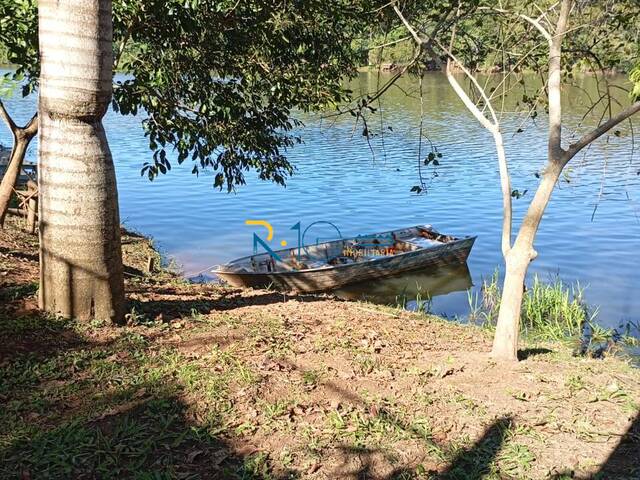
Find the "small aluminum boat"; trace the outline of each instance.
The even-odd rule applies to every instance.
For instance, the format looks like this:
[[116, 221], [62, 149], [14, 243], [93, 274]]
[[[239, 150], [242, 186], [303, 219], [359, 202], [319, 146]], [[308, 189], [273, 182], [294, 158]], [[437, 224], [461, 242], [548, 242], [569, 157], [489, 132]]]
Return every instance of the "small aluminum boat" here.
[[233, 286], [260, 288], [274, 287], [280, 290], [310, 293], [330, 290], [354, 283], [422, 269], [466, 262], [476, 237], [456, 237], [439, 233], [429, 225], [425, 225], [345, 239], [341, 239], [297, 248], [290, 248], [243, 257], [214, 268], [212, 272]]

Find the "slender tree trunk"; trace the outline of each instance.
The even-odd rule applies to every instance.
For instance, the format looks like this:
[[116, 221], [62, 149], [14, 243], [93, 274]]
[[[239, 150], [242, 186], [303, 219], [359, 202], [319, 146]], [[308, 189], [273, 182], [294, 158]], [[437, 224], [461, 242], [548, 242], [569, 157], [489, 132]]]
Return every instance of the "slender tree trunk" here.
[[540, 223], [562, 170], [570, 158], [561, 146], [562, 128], [561, 81], [562, 44], [567, 27], [567, 23], [572, 6], [572, 0], [561, 0], [558, 18], [554, 35], [550, 35], [539, 23], [535, 26], [543, 31], [549, 45], [549, 58], [548, 91], [549, 115], [548, 162], [541, 182], [524, 218], [513, 246], [505, 256], [506, 272], [498, 318], [491, 356], [504, 360], [517, 361], [517, 352], [521, 310], [524, 288], [524, 282], [529, 265], [537, 255], [533, 245]]
[[21, 170], [28, 145], [37, 132], [38, 128], [38, 123], [37, 116], [34, 116], [25, 127], [18, 127], [9, 116], [3, 105], [0, 101], [0, 115], [6, 122], [13, 135], [14, 141], [9, 163], [0, 183], [0, 227], [3, 227], [6, 214], [8, 210], [13, 191], [18, 181]]
[[124, 314], [124, 292], [117, 190], [114, 168], [102, 122], [110, 101], [112, 86], [112, 5], [110, 0], [39, 0], [39, 34], [41, 58], [41, 68], [39, 109], [40, 121], [39, 168], [40, 271], [40, 307], [50, 312], [84, 320], [93, 318], [120, 321]]
[[545, 211], [565, 163], [564, 159], [553, 159], [547, 165], [541, 182], [524, 218], [514, 245], [505, 257], [506, 270], [496, 330], [493, 343], [492, 356], [504, 360], [516, 361], [520, 323], [521, 308], [524, 291], [524, 282], [530, 263], [536, 258], [537, 254], [533, 247], [534, 240]]
[[[546, 14], [535, 20], [524, 15], [517, 15], [535, 26], [549, 43], [549, 70], [548, 81], [549, 127], [548, 160], [544, 175], [531, 203], [512, 247], [511, 242], [512, 219], [511, 188], [506, 157], [498, 119], [492, 106], [491, 100], [477, 80], [451, 52], [434, 38], [428, 42], [423, 40], [416, 29], [408, 22], [397, 5], [393, 5], [394, 10], [414, 39], [417, 45], [427, 50], [442, 68], [438, 55], [431, 47], [432, 40], [449, 58], [445, 72], [454, 91], [477, 120], [493, 134], [498, 157], [503, 203], [502, 251], [505, 259], [506, 271], [492, 354], [496, 358], [516, 361], [521, 309], [524, 291], [524, 282], [529, 265], [537, 255], [532, 246], [544, 213], [563, 168], [577, 153], [614, 127], [640, 111], [640, 101], [636, 102], [572, 144], [565, 151], [562, 147], [561, 64], [562, 56], [562, 43], [567, 30], [568, 19], [573, 5], [573, 0], [561, 0], [555, 31], [552, 35], [540, 21]], [[482, 111], [452, 75], [451, 62], [455, 63], [469, 79], [484, 101]], [[494, 9], [506, 14], [508, 10]]]
[[22, 166], [29, 140], [24, 138], [16, 137], [7, 168], [0, 184], [0, 227], [4, 227], [4, 222], [6, 215], [14, 189], [17, 183]]
[[493, 343], [492, 356], [504, 360], [517, 360], [517, 354], [521, 308], [524, 291], [524, 282], [530, 261], [525, 253], [512, 249], [506, 259], [506, 269], [501, 298], [497, 325]]

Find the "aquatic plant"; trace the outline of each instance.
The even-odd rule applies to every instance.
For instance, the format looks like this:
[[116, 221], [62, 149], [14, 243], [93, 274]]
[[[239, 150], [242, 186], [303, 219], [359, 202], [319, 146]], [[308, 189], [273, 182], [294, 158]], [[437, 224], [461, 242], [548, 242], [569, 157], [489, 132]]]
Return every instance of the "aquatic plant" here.
[[[561, 340], [580, 337], [587, 325], [593, 325], [598, 311], [588, 306], [584, 300], [584, 288], [578, 283], [568, 285], [557, 276], [549, 283], [544, 283], [536, 274], [530, 287], [526, 289], [523, 299], [523, 305], [521, 313], [521, 332], [530, 337], [545, 340]], [[469, 321], [494, 329], [499, 309], [502, 292], [499, 283], [497, 270], [491, 278], [483, 280], [480, 294], [468, 293], [470, 312]]]
[[551, 284], [542, 283], [536, 275], [532, 287], [528, 289], [524, 298], [521, 317], [523, 331], [550, 340], [558, 340], [568, 337], [575, 337], [581, 334], [585, 325], [592, 325], [598, 313], [598, 308], [592, 310], [583, 299], [584, 290], [577, 281], [574, 285], [567, 285], [557, 276]]
[[431, 313], [432, 302], [432, 298], [429, 292], [425, 290], [425, 295], [423, 295], [422, 288], [416, 284], [417, 292], [414, 299], [407, 294], [407, 286], [404, 287], [400, 294], [396, 295], [395, 303], [395, 307], [402, 310], [410, 310], [419, 313], [427, 314]]
[[415, 311], [419, 313], [431, 313], [432, 299], [429, 293], [430, 292], [426, 292], [426, 296], [423, 297], [421, 289], [419, 289], [416, 295], [415, 304]]

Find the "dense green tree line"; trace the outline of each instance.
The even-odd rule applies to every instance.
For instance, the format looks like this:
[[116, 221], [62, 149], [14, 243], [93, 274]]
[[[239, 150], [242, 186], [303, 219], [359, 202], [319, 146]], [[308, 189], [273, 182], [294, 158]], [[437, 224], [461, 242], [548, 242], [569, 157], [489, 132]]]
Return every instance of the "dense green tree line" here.
[[[575, 8], [581, 9], [581, 17], [585, 23], [572, 34], [574, 44], [580, 44], [579, 48], [574, 50], [574, 69], [581, 71], [605, 70], [623, 72], [629, 72], [640, 60], [640, 12], [640, 3], [632, 0], [608, 1], [590, 1], [581, 2]], [[468, 18], [460, 30], [469, 53], [478, 69], [487, 71], [503, 69], [500, 59], [496, 58], [497, 36], [496, 22], [490, 18], [498, 7], [504, 11], [529, 13], [534, 18], [540, 12], [531, 1], [517, 0], [499, 2], [491, 1], [463, 1], [459, 5]], [[402, 65], [411, 61], [415, 51], [415, 45], [403, 26], [395, 22], [374, 24], [371, 28], [367, 38], [354, 43], [356, 47], [368, 52], [367, 59], [369, 65], [391, 64]], [[412, 21], [418, 25], [427, 25], [434, 22], [428, 10], [412, 15]], [[529, 26], [520, 22], [513, 22], [510, 34], [515, 36], [524, 35]], [[446, 9], [459, 3], [445, 1], [439, 7]], [[548, 2], [538, 2], [538, 7], [543, 10]], [[398, 2], [402, 5], [407, 2]]]

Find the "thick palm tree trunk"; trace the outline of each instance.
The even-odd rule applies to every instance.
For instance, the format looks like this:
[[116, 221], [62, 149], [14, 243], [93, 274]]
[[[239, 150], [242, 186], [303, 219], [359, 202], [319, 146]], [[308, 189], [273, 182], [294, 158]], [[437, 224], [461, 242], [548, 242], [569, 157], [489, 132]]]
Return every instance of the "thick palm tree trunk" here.
[[117, 192], [114, 168], [102, 122], [111, 98], [112, 78], [112, 5], [110, 0], [39, 0], [39, 33], [41, 64], [39, 111], [40, 121], [39, 170], [40, 266], [41, 270], [40, 307], [50, 312], [84, 320], [93, 318], [120, 321], [124, 313], [123, 275]]

